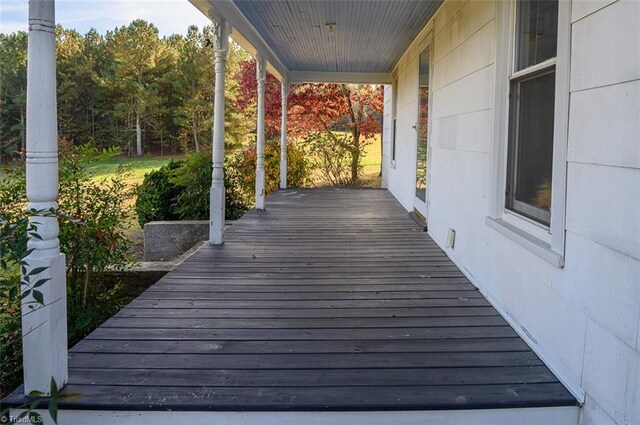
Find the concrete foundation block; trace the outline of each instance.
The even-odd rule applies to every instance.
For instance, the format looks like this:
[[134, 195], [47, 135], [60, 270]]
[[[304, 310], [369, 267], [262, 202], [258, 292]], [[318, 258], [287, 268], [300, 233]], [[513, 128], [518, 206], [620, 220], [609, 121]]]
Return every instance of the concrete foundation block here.
[[209, 221], [205, 220], [186, 220], [182, 221], [157, 221], [144, 224], [144, 261], [169, 261], [174, 260], [186, 252], [199, 242], [208, 240], [209, 236]]

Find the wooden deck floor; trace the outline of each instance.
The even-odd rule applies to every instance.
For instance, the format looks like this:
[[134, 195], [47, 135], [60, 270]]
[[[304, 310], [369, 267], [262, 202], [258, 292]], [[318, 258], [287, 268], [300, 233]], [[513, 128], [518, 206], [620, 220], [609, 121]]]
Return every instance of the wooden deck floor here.
[[66, 408], [129, 410], [413, 410], [555, 406], [576, 405], [575, 399], [474, 287], [386, 190], [325, 189], [279, 191], [268, 198], [265, 212], [252, 211], [236, 222], [226, 234], [226, 243], [222, 247], [205, 246], [70, 350], [70, 391], [84, 395], [67, 403]]

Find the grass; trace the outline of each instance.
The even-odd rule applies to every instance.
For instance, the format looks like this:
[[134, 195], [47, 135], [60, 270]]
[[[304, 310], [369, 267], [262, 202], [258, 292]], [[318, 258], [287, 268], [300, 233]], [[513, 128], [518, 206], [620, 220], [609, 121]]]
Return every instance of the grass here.
[[[173, 159], [180, 159], [180, 156], [167, 156], [163, 157], [149, 156], [141, 157], [117, 157], [95, 163], [89, 167], [89, 171], [94, 174], [94, 180], [98, 181], [109, 177], [116, 172], [119, 166], [126, 166], [130, 167], [130, 176], [126, 181], [128, 184], [135, 185], [141, 184], [144, 178], [144, 175], [168, 163]], [[366, 140], [367, 144], [364, 151], [364, 155], [362, 159], [363, 170], [361, 180], [361, 186], [380, 187], [381, 178], [379, 176], [381, 159], [380, 140], [380, 135], [378, 134]]]
[[[166, 156], [162, 157], [154, 156], [145, 156], [141, 157], [116, 157], [94, 163], [89, 167], [89, 171], [94, 174], [93, 181], [99, 181], [107, 179], [115, 173], [120, 165], [129, 167], [130, 171], [129, 177], [126, 179], [126, 183], [132, 186], [137, 186], [143, 182], [144, 175], [167, 164], [173, 159], [179, 159], [183, 157], [179, 156]], [[380, 140], [380, 135], [378, 134], [373, 137], [366, 140], [367, 144], [364, 151], [364, 155], [362, 159], [362, 165], [361, 186], [370, 187], [380, 187], [381, 179], [379, 175], [381, 159]], [[135, 217], [132, 217], [127, 227], [134, 231], [140, 230]], [[0, 166], [0, 181], [3, 177], [4, 172]], [[136, 200], [131, 200], [132, 204]]]
[[130, 167], [130, 176], [126, 181], [128, 184], [137, 185], [143, 182], [144, 175], [168, 163], [173, 159], [179, 159], [180, 157], [163, 156], [163, 157], [147, 156], [130, 158], [128, 157], [116, 157], [93, 164], [89, 167], [89, 171], [94, 174], [94, 180], [101, 180], [109, 177], [116, 172], [119, 166], [126, 166]]
[[[165, 156], [161, 157], [151, 156], [144, 156], [140, 157], [116, 157], [97, 162], [89, 166], [88, 171], [93, 174], [93, 180], [97, 182], [110, 178], [117, 171], [120, 166], [125, 166], [129, 168], [129, 174], [125, 182], [132, 187], [137, 186], [142, 183], [146, 174], [167, 164], [173, 159], [179, 159], [180, 157]], [[125, 224], [125, 228], [128, 229], [127, 234], [130, 239], [134, 240], [137, 244], [141, 243], [141, 230], [134, 211]], [[135, 203], [135, 198], [128, 200], [127, 204], [132, 207]]]
[[370, 143], [365, 148], [365, 153], [362, 162], [363, 168], [361, 180], [361, 186], [380, 188], [381, 184], [380, 167], [381, 167], [382, 155], [380, 141], [381, 143], [381, 134], [377, 134], [366, 141]]
[[[381, 147], [380, 145], [381, 135], [377, 134], [372, 137], [367, 139], [361, 140], [361, 143], [365, 143], [364, 153], [361, 159], [362, 169], [359, 186], [364, 187], [370, 187], [379, 188], [381, 185], [381, 180], [380, 171], [382, 156]], [[314, 180], [313, 185], [322, 185], [321, 171], [316, 170], [315, 175], [312, 179]], [[338, 133], [347, 134], [343, 132], [335, 132]]]

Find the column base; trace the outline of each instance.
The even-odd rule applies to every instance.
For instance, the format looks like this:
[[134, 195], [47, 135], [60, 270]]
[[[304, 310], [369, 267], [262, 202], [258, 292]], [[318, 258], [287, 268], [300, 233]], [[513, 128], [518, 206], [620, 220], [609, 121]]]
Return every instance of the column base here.
[[257, 171], [256, 176], [256, 198], [255, 209], [260, 210], [264, 210], [265, 206], [265, 188], [264, 179], [265, 181], [264, 173], [264, 169]]
[[281, 167], [280, 180], [280, 189], [286, 189], [287, 187], [287, 174], [286, 169], [287, 171], [287, 165], [286, 160], [284, 161], [283, 162], [281, 158], [281, 162], [280, 167]]
[[44, 259], [28, 258], [28, 270], [45, 267], [44, 271], [30, 278], [32, 285], [41, 279], [51, 279], [36, 289], [43, 294], [44, 305], [34, 303], [34, 296], [28, 295], [22, 302], [22, 330], [24, 381], [25, 395], [37, 390], [45, 395], [50, 395], [51, 379], [55, 380], [57, 387], [60, 388], [68, 382], [68, 355], [66, 277], [66, 267], [64, 254], [58, 254], [53, 257]]
[[213, 245], [220, 245], [224, 243], [225, 210], [225, 187], [220, 188], [211, 188], [210, 193], [210, 232], [209, 243]]

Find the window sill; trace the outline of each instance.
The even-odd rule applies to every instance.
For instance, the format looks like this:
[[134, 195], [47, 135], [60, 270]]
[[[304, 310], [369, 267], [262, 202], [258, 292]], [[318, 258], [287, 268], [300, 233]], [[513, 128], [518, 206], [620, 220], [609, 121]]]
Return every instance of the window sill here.
[[551, 245], [544, 241], [501, 219], [497, 219], [490, 217], [486, 217], [486, 224], [490, 227], [518, 244], [557, 268], [564, 268], [564, 259], [562, 255], [552, 250]]

